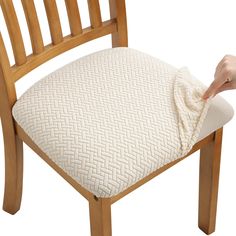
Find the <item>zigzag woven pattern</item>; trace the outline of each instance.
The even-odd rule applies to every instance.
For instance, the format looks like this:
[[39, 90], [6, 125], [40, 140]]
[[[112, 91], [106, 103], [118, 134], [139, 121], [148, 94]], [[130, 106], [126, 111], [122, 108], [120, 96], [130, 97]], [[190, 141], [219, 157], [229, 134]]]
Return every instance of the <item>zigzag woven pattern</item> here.
[[198, 137], [202, 123], [206, 115], [209, 104], [202, 101], [200, 97], [205, 87], [197, 80], [192, 77], [186, 69], [179, 70], [155, 58], [135, 50], [126, 48], [109, 49], [87, 56], [72, 63], [51, 74], [34, 85], [17, 101], [13, 108], [13, 116], [17, 122], [40, 148], [60, 167], [84, 187], [98, 197], [110, 197], [116, 195], [157, 169], [187, 153], [192, 148]]

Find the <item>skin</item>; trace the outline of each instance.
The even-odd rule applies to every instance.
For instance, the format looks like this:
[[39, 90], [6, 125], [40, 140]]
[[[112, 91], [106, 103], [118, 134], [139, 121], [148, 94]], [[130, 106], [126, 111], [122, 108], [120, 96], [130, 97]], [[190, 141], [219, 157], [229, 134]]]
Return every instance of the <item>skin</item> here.
[[208, 100], [206, 99], [211, 98], [213, 97], [217, 94], [223, 91], [228, 90], [236, 89], [236, 56], [228, 55], [226, 55], [219, 63], [216, 68], [215, 74], [214, 76], [214, 80], [206, 91], [203, 96], [203, 99]]

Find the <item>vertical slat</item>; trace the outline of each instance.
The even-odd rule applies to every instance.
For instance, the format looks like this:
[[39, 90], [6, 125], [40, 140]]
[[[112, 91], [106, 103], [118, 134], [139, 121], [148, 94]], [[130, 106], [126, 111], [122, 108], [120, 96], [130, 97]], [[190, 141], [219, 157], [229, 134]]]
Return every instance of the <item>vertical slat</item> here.
[[21, 33], [20, 28], [16, 14], [12, 0], [0, 0], [0, 2], [3, 13], [5, 19], [9, 34], [12, 46], [16, 64], [19, 65], [26, 63], [26, 56], [25, 49]]
[[56, 2], [55, 0], [44, 0], [44, 3], [48, 20], [53, 45], [54, 44], [58, 44], [63, 41], [63, 37], [62, 32], [59, 15], [57, 7]]
[[34, 54], [38, 54], [44, 51], [44, 46], [42, 36], [38, 19], [37, 14], [33, 0], [21, 0], [25, 14], [29, 30], [31, 40], [33, 51]]
[[110, 12], [111, 18], [116, 18], [117, 22], [117, 32], [113, 33], [112, 36], [112, 46], [115, 47], [127, 47], [128, 45], [128, 37], [127, 22], [126, 11], [125, 0], [109, 0], [110, 4]]
[[88, 0], [89, 13], [90, 17], [91, 27], [94, 28], [100, 27], [102, 25], [102, 21], [100, 7], [99, 0]]
[[[1, 33], [0, 34], [0, 73], [0, 80], [2, 80], [4, 84], [3, 87], [6, 87], [6, 90], [9, 97], [9, 102], [11, 107], [15, 102], [16, 100], [16, 96], [14, 82], [12, 79], [11, 72], [11, 68], [9, 60], [5, 46]], [[0, 97], [4, 95], [0, 94]]]
[[70, 26], [71, 34], [74, 36], [82, 33], [82, 28], [80, 16], [77, 0], [65, 0], [65, 2], [67, 10], [68, 17]]
[[1, 33], [0, 34], [0, 67], [2, 70], [2, 74], [4, 75], [4, 79], [9, 73], [10, 69], [10, 64], [9, 60], [5, 46]]

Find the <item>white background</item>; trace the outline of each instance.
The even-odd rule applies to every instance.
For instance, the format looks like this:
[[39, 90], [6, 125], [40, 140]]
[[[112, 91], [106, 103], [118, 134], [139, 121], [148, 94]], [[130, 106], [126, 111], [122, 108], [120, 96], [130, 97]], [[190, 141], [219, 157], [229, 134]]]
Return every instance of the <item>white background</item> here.
[[[235, 10], [236, 6], [234, 0], [153, 0], [137, 1], [127, 0], [127, 9], [129, 32], [129, 46], [150, 54], [178, 67], [187, 66], [194, 75], [208, 85], [213, 79], [215, 67], [221, 58], [226, 54], [236, 54], [236, 24]], [[116, 203], [112, 207], [113, 236], [152, 236], [156, 235], [167, 236], [173, 235], [192, 236], [198, 236], [205, 235], [197, 228], [198, 198], [198, 181], [199, 153], [197, 152], [185, 160]], [[41, 236], [46, 235], [77, 235], [86, 236], [90, 235], [88, 204], [86, 200], [25, 145], [24, 180], [24, 189], [21, 209], [14, 217], [0, 210], [0, 236], [27, 235]], [[236, 194], [235, 190], [236, 182], [236, 156], [235, 141], [236, 121], [235, 117], [225, 128], [224, 133], [218, 210], [217, 225], [215, 236], [230, 235], [236, 235], [235, 221], [236, 217]], [[79, 57], [104, 48], [110, 47], [110, 36], [96, 41], [89, 43], [67, 53], [39, 68], [17, 84], [18, 95], [39, 79], [63, 65]], [[0, 201], [3, 197], [4, 181], [4, 159], [2, 137], [0, 143]], [[84, 26], [88, 26], [88, 16], [85, 0], [79, 0], [82, 14]], [[6, 46], [12, 59], [12, 55], [1, 12], [0, 17], [0, 27], [6, 41]], [[230, 91], [222, 94], [236, 109], [236, 91]], [[22, 25], [26, 22], [20, 22], [26, 43], [27, 54], [31, 52], [28, 30]], [[44, 35], [48, 33], [45, 15], [41, 19], [41, 24]], [[105, 11], [104, 18], [108, 18], [107, 0], [100, 0], [102, 7]], [[19, 0], [14, 0], [18, 15], [22, 15], [22, 8]], [[63, 34], [69, 34], [68, 23], [63, 25]], [[41, 1], [36, 1], [39, 12], [44, 10]], [[60, 17], [66, 18], [65, 9], [60, 11]], [[57, 0], [59, 6], [63, 8], [64, 0]], [[47, 44], [50, 40], [49, 34], [44, 39]]]

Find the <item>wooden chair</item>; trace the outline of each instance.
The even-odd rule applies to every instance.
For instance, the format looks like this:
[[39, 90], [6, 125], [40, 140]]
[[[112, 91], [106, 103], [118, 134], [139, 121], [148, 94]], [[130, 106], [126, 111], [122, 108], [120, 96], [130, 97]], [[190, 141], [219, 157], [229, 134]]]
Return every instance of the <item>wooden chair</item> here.
[[46, 46], [44, 44], [39, 24], [39, 20], [33, 0], [21, 0], [27, 21], [32, 44], [33, 51], [32, 55], [26, 55], [20, 28], [12, 0], [1, 0], [0, 2], [10, 37], [15, 60], [15, 65], [11, 66], [7, 54], [2, 37], [0, 35], [0, 111], [4, 138], [5, 158], [5, 189], [3, 209], [10, 214], [14, 214], [20, 209], [22, 190], [23, 168], [23, 141], [30, 147], [81, 194], [89, 201], [91, 232], [92, 236], [112, 236], [111, 217], [111, 205], [153, 178], [174, 165], [196, 151], [200, 149], [200, 176], [199, 199], [199, 227], [207, 234], [214, 232], [215, 228], [219, 175], [222, 137], [222, 128], [217, 129], [195, 144], [191, 151], [186, 156], [165, 165], [115, 196], [108, 198], [104, 198], [98, 197], [83, 187], [76, 181], [66, 173], [47, 156], [17, 123], [12, 116], [12, 108], [17, 100], [15, 88], [15, 82], [37, 67], [60, 54], [82, 44], [100, 37], [111, 34], [113, 47], [127, 47], [128, 45], [125, 0], [109, 0], [111, 19], [103, 22], [101, 16], [100, 8], [98, 0], [88, 0], [89, 11], [91, 24], [88, 28], [82, 29], [79, 10], [76, 0], [65, 0], [71, 32], [69, 36], [63, 37], [57, 6], [55, 0], [44, 0], [51, 35], [52, 43]]

